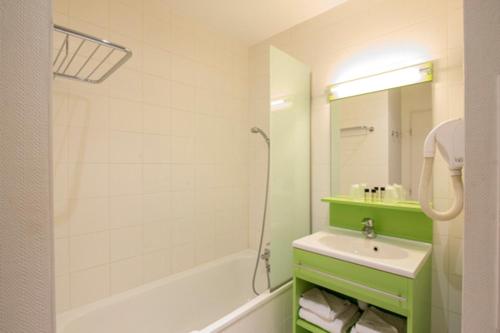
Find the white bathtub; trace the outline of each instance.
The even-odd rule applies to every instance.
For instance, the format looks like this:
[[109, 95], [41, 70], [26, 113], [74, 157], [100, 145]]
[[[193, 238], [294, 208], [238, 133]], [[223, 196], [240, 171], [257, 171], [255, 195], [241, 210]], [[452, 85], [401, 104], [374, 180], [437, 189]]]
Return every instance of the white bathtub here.
[[[199, 331], [203, 333], [222, 332], [252, 332], [254, 323], [260, 327], [254, 332], [285, 333], [290, 332], [286, 321], [290, 320], [291, 310], [291, 298], [290, 283], [271, 293], [266, 292], [257, 297], [253, 295], [251, 287], [252, 271], [256, 253], [252, 251], [244, 251], [237, 254], [226, 257], [195, 268], [142, 286], [89, 305], [60, 314], [57, 318], [57, 333], [181, 333]], [[276, 314], [271, 316], [266, 315], [270, 311]], [[262, 275], [259, 280], [264, 281]], [[273, 308], [263, 311], [271, 306]]]

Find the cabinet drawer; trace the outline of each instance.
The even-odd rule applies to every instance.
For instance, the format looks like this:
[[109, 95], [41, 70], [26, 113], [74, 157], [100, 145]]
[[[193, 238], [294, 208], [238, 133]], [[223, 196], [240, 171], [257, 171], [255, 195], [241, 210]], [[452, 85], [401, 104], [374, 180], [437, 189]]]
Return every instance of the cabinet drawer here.
[[410, 279], [405, 277], [385, 272], [310, 252], [298, 249], [294, 249], [294, 273], [296, 277], [302, 279], [360, 300], [382, 307], [402, 315], [407, 315], [408, 311], [408, 294]]

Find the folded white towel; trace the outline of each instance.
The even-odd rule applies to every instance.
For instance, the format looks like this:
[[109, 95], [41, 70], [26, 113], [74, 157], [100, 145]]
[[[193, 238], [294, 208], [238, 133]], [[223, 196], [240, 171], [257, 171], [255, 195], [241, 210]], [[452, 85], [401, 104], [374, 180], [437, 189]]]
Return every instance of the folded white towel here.
[[393, 314], [383, 311], [375, 307], [371, 306], [370, 305], [370, 310], [374, 312], [376, 314], [386, 322], [391, 325], [397, 329], [398, 333], [405, 333], [406, 331], [406, 320]]
[[320, 288], [314, 288], [305, 292], [299, 300], [299, 305], [322, 318], [322, 319], [332, 321], [343, 312], [347, 309], [350, 304], [350, 302], [327, 292], [319, 289]]
[[358, 303], [358, 307], [362, 310], [364, 311], [368, 308], [368, 304], [365, 302], [358, 300], [357, 303]]
[[299, 317], [327, 331], [331, 333], [347, 333], [350, 327], [353, 326], [357, 319], [359, 318], [360, 314], [356, 305], [351, 304], [347, 309], [334, 320], [332, 321], [325, 320], [314, 313], [302, 307], [299, 311]]
[[359, 320], [356, 324], [357, 333], [399, 333], [395, 327], [388, 323], [372, 310], [371, 307], [364, 312]]

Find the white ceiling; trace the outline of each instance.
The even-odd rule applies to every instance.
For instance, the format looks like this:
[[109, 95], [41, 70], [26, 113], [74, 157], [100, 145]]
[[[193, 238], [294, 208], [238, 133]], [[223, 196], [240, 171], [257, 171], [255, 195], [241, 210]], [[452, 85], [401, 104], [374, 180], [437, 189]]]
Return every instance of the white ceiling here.
[[219, 30], [226, 31], [250, 46], [257, 43], [334, 7], [347, 0], [163, 0], [172, 6], [178, 13], [194, 18]]

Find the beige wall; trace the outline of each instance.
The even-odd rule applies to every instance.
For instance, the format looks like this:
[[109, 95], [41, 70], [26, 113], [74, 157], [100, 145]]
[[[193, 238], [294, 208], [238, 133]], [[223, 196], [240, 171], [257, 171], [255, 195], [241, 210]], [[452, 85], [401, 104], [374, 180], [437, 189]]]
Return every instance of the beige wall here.
[[103, 83], [95, 85], [58, 79], [54, 81], [54, 119], [55, 247], [57, 298], [57, 310], [61, 311], [85, 304], [248, 247], [247, 169], [248, 145], [247, 108], [247, 48], [222, 34], [178, 15], [162, 5], [166, 1], [154, 0], [137, 1], [117, 0], [55, 0], [55, 23], [122, 44], [133, 51], [133, 58]]
[[[380, 0], [372, 1], [352, 0], [323, 14], [279, 34], [251, 48], [250, 53], [251, 85], [251, 121], [267, 129], [268, 99], [266, 95], [266, 49], [269, 44], [274, 45], [312, 67], [312, 195], [313, 223], [315, 231], [327, 225], [328, 206], [320, 202], [320, 198], [330, 194], [330, 180], [329, 108], [324, 92], [328, 84], [392, 68], [432, 60], [435, 65], [435, 79], [433, 83], [433, 97], [434, 123], [453, 117], [463, 117], [463, 55], [462, 2], [458, 0], [411, 0], [407, 1], [393, 0]], [[434, 245], [432, 319], [433, 333], [460, 332], [461, 310], [463, 216], [453, 221], [436, 223], [434, 229]], [[251, 182], [250, 221], [251, 244], [255, 245], [255, 232], [260, 222], [258, 212], [262, 204], [261, 171], [254, 171], [250, 176]], [[442, 161], [438, 159], [435, 176], [435, 205], [439, 208], [449, 205], [451, 200], [448, 172]], [[252, 145], [251, 150], [255, 159], [254, 170], [264, 170], [263, 147]]]
[[53, 333], [55, 328], [54, 321], [54, 290], [52, 246], [53, 238], [51, 221], [52, 217], [50, 166], [50, 90], [52, 77], [50, 67], [50, 35], [52, 10], [50, 1], [32, 0], [30, 1], [0, 1], [0, 103], [1, 107], [0, 118], [0, 273], [0, 332], [9, 333]]
[[[268, 44], [261, 47], [254, 47], [250, 49], [249, 56], [249, 94], [249, 121], [252, 126], [257, 126], [262, 129], [269, 134], [270, 125], [269, 121], [270, 117], [269, 112], [271, 98], [270, 75], [270, 54]], [[251, 248], [257, 249], [259, 244], [259, 239], [262, 222], [265, 189], [266, 185], [267, 151], [260, 138], [255, 136], [250, 139], [249, 152], [250, 157], [249, 186], [249, 244]], [[265, 236], [264, 243], [270, 242], [270, 232], [266, 231]], [[269, 227], [269, 222], [265, 225]]]
[[[401, 88], [401, 165], [402, 171], [401, 176], [401, 182], [404, 187], [411, 190], [411, 197], [414, 201], [418, 199], [418, 181], [420, 174], [423, 158], [421, 153], [416, 158], [412, 155], [412, 140], [415, 139], [415, 142], [420, 142], [419, 147], [413, 147], [415, 149], [423, 150], [424, 137], [420, 140], [415, 138], [415, 133], [410, 135], [412, 128], [411, 118], [413, 112], [425, 112], [426, 118], [429, 117], [428, 121], [432, 124], [432, 83], [425, 83], [427, 84], [414, 85]], [[418, 164], [416, 168], [412, 163]]]
[[500, 2], [493, 0], [485, 1], [465, 1], [465, 72], [466, 82], [465, 89], [466, 149], [465, 154], [467, 171], [466, 186], [465, 218], [467, 222], [465, 226], [464, 283], [463, 316], [463, 332], [500, 332], [500, 310], [498, 302], [500, 296], [498, 268], [500, 263], [499, 258], [498, 238], [500, 209], [499, 198], [499, 168], [500, 146], [499, 138], [500, 124], [499, 110], [500, 84], [500, 39], [500, 23], [497, 16], [500, 11]]
[[401, 184], [401, 163], [402, 165], [401, 156], [401, 113], [402, 104], [401, 89], [394, 89], [389, 91], [388, 95], [389, 99], [388, 116], [388, 129], [386, 135], [386, 139], [388, 143], [388, 173], [389, 183], [394, 184], [394, 183]]

